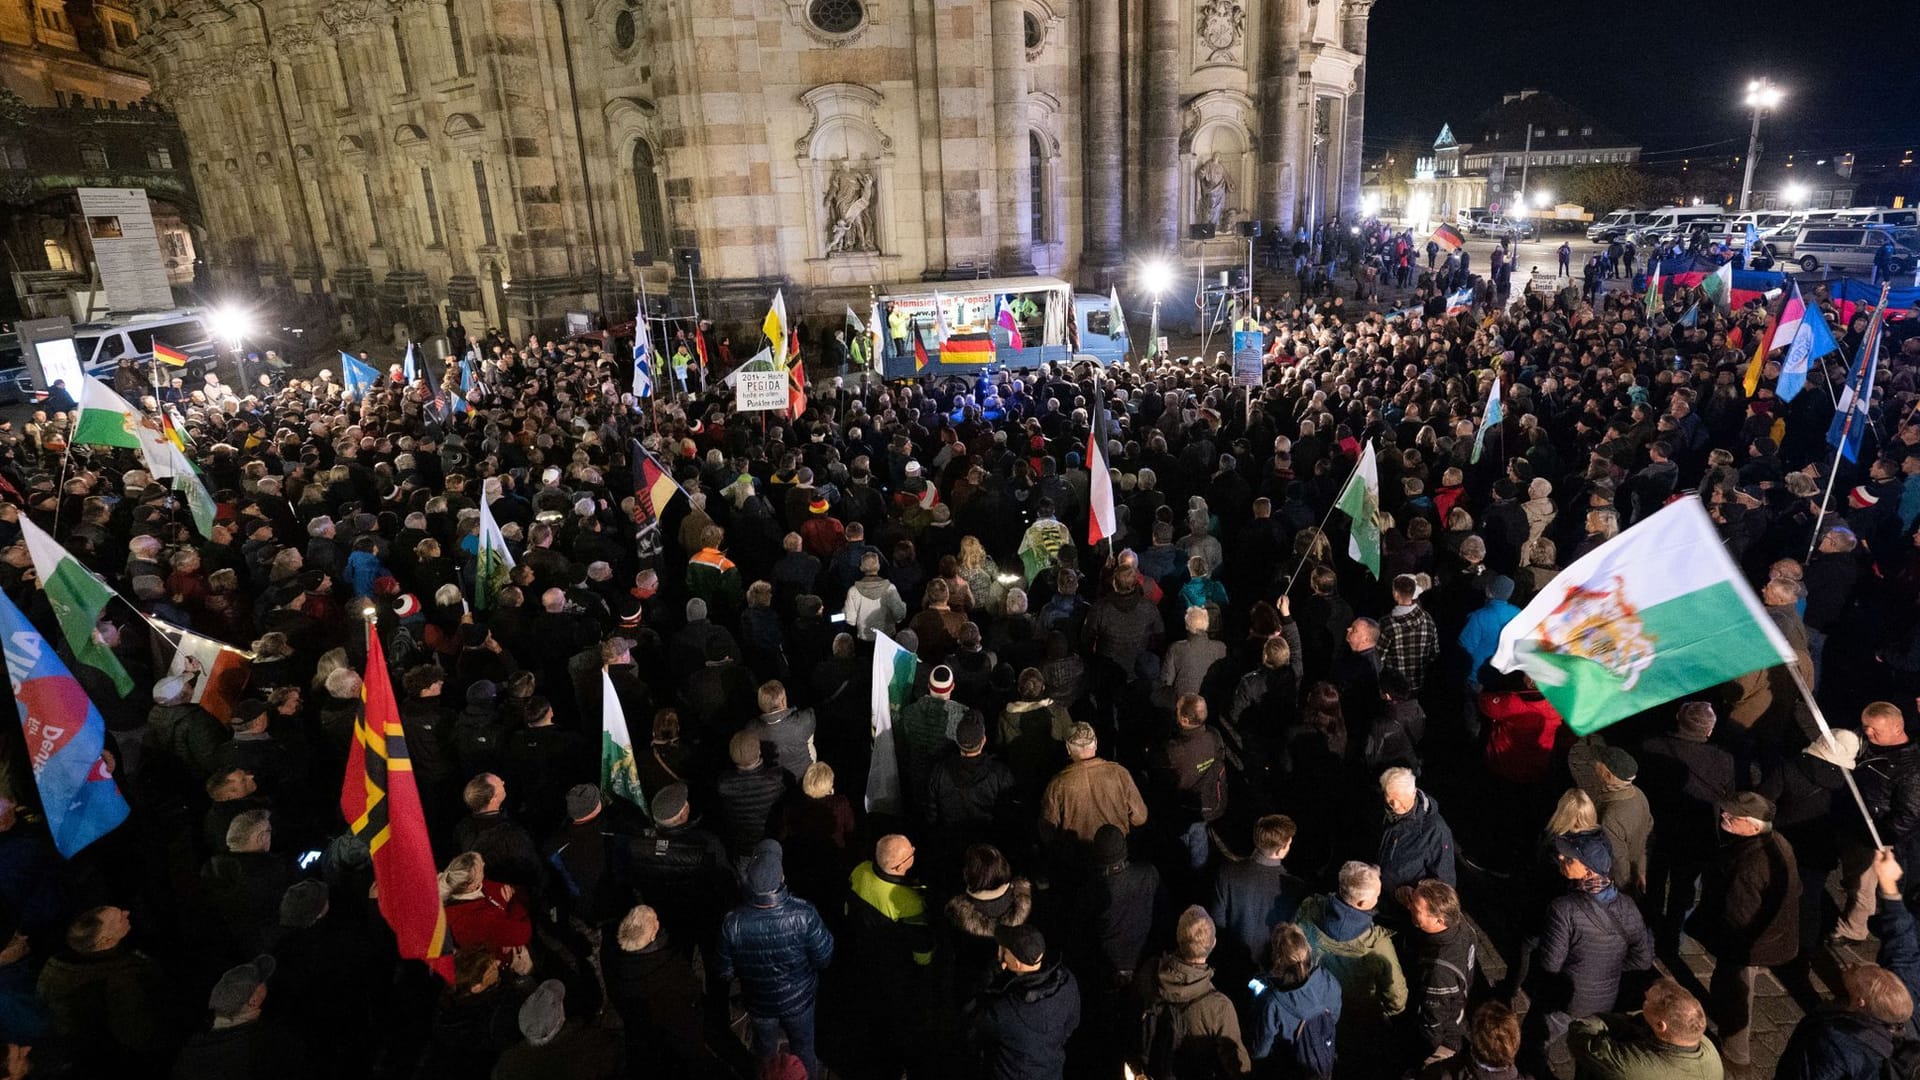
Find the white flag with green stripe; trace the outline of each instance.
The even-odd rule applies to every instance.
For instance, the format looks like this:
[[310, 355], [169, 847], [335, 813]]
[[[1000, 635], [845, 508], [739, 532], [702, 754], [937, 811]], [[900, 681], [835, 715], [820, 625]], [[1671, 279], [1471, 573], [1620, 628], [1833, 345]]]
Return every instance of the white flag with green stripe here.
[[607, 670], [603, 667], [602, 673], [603, 713], [600, 787], [605, 795], [619, 797], [638, 807], [644, 812], [649, 808], [639, 779], [631, 737], [624, 710]]
[[493, 605], [498, 590], [508, 582], [508, 572], [516, 566], [503, 535], [490, 510], [491, 494], [483, 491], [481, 502], [477, 544], [475, 606], [483, 612]]
[[1524, 670], [1574, 731], [1584, 735], [1640, 712], [1759, 669], [1794, 661], [1794, 653], [1733, 562], [1699, 500], [1689, 496], [1666, 507], [1568, 566], [1503, 630], [1492, 663], [1502, 671]]
[[917, 673], [917, 657], [883, 632], [875, 631], [870, 706], [871, 711], [872, 753], [865, 800], [868, 812], [895, 814], [904, 813], [900, 775], [894, 741], [893, 718], [904, 705]]

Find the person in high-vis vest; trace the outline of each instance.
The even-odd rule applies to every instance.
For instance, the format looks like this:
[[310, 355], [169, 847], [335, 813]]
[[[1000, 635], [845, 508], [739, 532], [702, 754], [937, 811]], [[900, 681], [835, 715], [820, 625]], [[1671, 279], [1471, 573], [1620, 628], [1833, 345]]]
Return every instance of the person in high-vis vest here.
[[910, 318], [899, 306], [892, 306], [888, 316], [888, 331], [897, 357], [904, 357], [908, 355], [909, 349]]
[[852, 930], [856, 978], [862, 988], [862, 998], [873, 1010], [867, 1030], [877, 1036], [874, 1051], [882, 1058], [883, 1073], [891, 1076], [910, 1063], [927, 1018], [922, 1004], [937, 941], [927, 916], [924, 886], [909, 879], [915, 860], [915, 848], [904, 835], [884, 835], [876, 844], [873, 857], [852, 871], [846, 911]]

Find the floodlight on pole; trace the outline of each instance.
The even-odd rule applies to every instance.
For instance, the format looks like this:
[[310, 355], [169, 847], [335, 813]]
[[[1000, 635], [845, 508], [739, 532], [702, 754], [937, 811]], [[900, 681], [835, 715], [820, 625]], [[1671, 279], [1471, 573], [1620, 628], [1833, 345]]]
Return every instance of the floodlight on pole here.
[[1759, 133], [1762, 112], [1777, 108], [1785, 96], [1784, 90], [1763, 77], [1749, 82], [1743, 103], [1753, 111], [1749, 145], [1738, 209], [1743, 212], [1748, 210], [1757, 157], [1760, 150]]

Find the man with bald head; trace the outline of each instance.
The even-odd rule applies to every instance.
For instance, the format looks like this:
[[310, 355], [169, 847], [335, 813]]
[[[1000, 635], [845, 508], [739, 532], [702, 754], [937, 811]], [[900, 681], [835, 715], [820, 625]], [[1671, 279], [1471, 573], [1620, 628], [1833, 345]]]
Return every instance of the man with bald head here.
[[857, 984], [865, 988], [859, 998], [871, 1009], [869, 1032], [876, 1036], [876, 1052], [886, 1067], [881, 1072], [890, 1076], [910, 1064], [925, 1019], [914, 1003], [923, 999], [936, 941], [927, 916], [924, 886], [911, 877], [917, 851], [904, 835], [891, 834], [878, 839], [872, 860], [861, 863], [850, 875], [851, 895], [847, 903]]

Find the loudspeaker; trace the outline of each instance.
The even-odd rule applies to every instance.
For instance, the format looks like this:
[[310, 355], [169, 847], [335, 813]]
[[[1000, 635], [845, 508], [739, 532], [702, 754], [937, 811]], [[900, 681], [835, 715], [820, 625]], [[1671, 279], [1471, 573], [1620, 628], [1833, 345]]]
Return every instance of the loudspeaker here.
[[1189, 238], [1193, 240], [1210, 240], [1216, 237], [1216, 226], [1209, 222], [1197, 222], [1189, 225]]
[[1262, 222], [1258, 219], [1240, 221], [1237, 226], [1239, 235], [1243, 238], [1259, 238], [1262, 234]]
[[634, 251], [632, 254], [632, 265], [638, 268], [642, 268], [651, 267], [654, 263], [653, 255], [649, 252], [641, 251]]
[[682, 270], [691, 269], [697, 271], [701, 263], [699, 250], [695, 248], [677, 248], [674, 253], [677, 266]]

